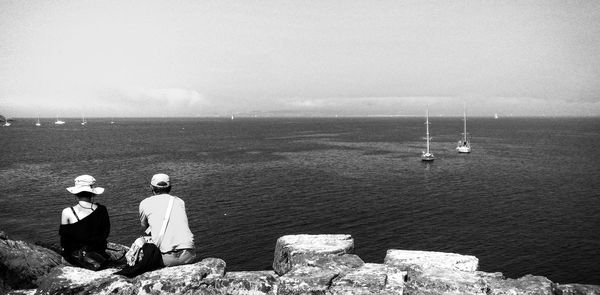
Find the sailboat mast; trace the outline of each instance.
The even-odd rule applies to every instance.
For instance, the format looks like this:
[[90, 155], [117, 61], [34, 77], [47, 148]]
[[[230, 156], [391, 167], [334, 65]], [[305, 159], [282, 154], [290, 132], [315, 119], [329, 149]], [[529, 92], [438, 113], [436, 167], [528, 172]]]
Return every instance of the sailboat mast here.
[[430, 143], [429, 128], [428, 112], [428, 108], [427, 110], [426, 113], [426, 131], [427, 147], [427, 153], [431, 152], [430, 151], [429, 147]]
[[467, 137], [466, 122], [467, 118], [466, 120], [466, 105], [464, 108], [464, 120], [463, 118], [464, 124], [464, 129], [463, 138], [463, 142], [466, 142], [467, 141]]

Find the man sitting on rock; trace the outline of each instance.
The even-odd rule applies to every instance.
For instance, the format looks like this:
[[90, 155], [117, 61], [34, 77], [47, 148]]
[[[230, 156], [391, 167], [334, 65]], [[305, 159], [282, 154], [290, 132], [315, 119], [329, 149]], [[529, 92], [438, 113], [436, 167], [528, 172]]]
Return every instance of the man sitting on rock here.
[[[175, 196], [170, 195], [171, 187], [169, 175], [164, 174], [155, 174], [151, 180], [150, 185], [153, 196], [147, 198], [142, 201], [139, 206], [139, 211], [141, 224], [147, 233], [151, 233], [153, 241], [160, 241], [159, 249], [162, 254], [162, 258], [164, 266], [172, 266], [193, 263], [196, 257], [193, 236], [188, 224], [188, 220], [185, 209], [185, 204], [183, 200]], [[171, 197], [173, 201], [172, 207], [163, 236], [159, 240], [159, 236]]]

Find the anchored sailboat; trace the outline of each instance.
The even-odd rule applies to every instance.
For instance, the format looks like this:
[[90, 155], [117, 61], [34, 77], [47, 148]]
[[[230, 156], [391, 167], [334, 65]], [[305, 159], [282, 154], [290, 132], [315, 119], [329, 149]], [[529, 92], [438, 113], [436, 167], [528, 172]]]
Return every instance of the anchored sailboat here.
[[56, 118], [57, 118], [55, 122], [53, 123], [56, 125], [61, 125], [65, 124], [65, 122], [61, 120], [58, 119], [58, 115]]
[[468, 136], [466, 128], [466, 121], [467, 123], [466, 114], [466, 105], [464, 108], [464, 114], [463, 118], [464, 124], [463, 136], [461, 140], [458, 141], [457, 151], [460, 153], [470, 153], [471, 149], [470, 145], [470, 141], [468, 138]]
[[84, 116], [82, 116], [82, 120], [81, 125], [86, 125], [87, 123], [87, 121], [86, 121]]
[[428, 113], [428, 109], [427, 107], [426, 118], [426, 140], [427, 144], [426, 146], [427, 150], [422, 152], [421, 159], [423, 161], [432, 161], [434, 160], [434, 156], [430, 151], [430, 140], [431, 138], [429, 132], [429, 124]]
[[38, 127], [41, 126], [40, 120], [39, 119], [39, 115], [37, 118], [37, 121], [35, 125], [36, 126]]

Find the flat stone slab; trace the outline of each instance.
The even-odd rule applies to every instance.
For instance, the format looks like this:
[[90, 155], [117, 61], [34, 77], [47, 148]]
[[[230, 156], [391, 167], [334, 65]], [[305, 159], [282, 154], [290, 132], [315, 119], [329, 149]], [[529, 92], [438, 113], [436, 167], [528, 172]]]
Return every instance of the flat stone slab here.
[[385, 264], [397, 267], [404, 270], [421, 270], [431, 268], [438, 268], [472, 272], [478, 270], [478, 259], [474, 256], [442, 252], [403, 250], [398, 250], [392, 249], [387, 251], [384, 261]]
[[278, 275], [283, 275], [292, 269], [296, 263], [300, 263], [304, 260], [301, 256], [310, 256], [331, 254], [340, 255], [353, 253], [354, 245], [353, 238], [349, 235], [344, 234], [330, 235], [309, 235], [304, 234], [300, 235], [288, 235], [281, 237], [277, 240], [276, 247], [274, 255], [273, 268]]

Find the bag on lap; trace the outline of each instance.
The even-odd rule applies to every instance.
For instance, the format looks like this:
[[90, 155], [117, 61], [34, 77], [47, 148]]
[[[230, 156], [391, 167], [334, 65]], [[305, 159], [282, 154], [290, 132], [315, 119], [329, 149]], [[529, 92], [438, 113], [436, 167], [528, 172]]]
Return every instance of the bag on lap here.
[[101, 269], [105, 266], [108, 261], [107, 257], [106, 257], [100, 253], [94, 251], [90, 251], [85, 247], [74, 251], [70, 253], [70, 257], [73, 262], [82, 267], [88, 269], [96, 271]]

